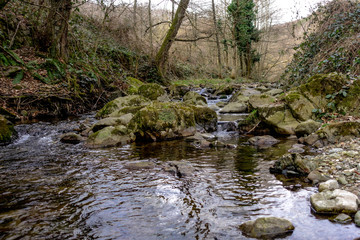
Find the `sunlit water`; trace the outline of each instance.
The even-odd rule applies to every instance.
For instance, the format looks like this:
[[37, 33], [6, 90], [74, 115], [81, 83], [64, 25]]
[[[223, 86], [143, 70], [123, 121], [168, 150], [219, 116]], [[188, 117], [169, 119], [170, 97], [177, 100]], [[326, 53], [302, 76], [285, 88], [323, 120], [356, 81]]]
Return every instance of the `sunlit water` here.
[[[294, 180], [281, 181], [267, 171], [276, 157], [286, 152], [293, 142], [285, 141], [275, 147], [264, 150], [259, 150], [243, 144], [244, 139], [231, 135], [230, 142], [240, 144], [237, 149], [197, 149], [184, 141], [177, 141], [123, 146], [116, 148], [92, 150], [80, 145], [61, 144], [58, 137], [65, 131], [69, 131], [84, 121], [85, 117], [77, 121], [63, 121], [55, 123], [38, 123], [16, 126], [20, 136], [15, 143], [5, 147], [0, 147], [0, 239], [190, 239], [247, 239], [238, 228], [242, 222], [264, 216], [272, 216], [283, 217], [292, 221], [296, 228], [293, 234], [285, 239], [353, 239], [360, 236], [360, 230], [352, 224], [348, 225], [335, 224], [326, 219], [311, 213], [309, 198], [317, 189]], [[179, 178], [163, 169], [165, 164], [172, 161], [180, 161], [190, 164], [195, 170], [192, 175]], [[155, 168], [130, 168], [126, 166], [135, 161], [150, 161], [155, 163]], [[288, 190], [292, 186], [299, 183], [303, 186], [295, 191]]]

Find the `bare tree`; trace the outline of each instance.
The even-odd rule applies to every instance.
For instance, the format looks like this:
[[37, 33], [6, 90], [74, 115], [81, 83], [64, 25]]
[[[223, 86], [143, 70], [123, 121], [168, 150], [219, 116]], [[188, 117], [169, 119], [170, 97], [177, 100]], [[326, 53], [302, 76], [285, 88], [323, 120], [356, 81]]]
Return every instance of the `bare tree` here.
[[149, 0], [148, 7], [148, 18], [149, 24], [150, 28], [149, 26], [150, 43], [150, 56], [152, 57], [154, 52], [153, 47], [153, 29], [152, 24], [153, 26], [152, 21], [151, 4], [151, 0]]
[[156, 55], [155, 60], [156, 66], [160, 75], [164, 77], [164, 70], [165, 64], [168, 58], [169, 51], [174, 41], [180, 27], [185, 16], [186, 10], [190, 1], [191, 0], [181, 0], [178, 7], [171, 25], [170, 28], [167, 33], [166, 37], [165, 37], [161, 46]]
[[219, 37], [219, 29], [217, 20], [216, 15], [216, 11], [215, 4], [214, 0], [212, 0], [212, 12], [214, 25], [215, 31], [215, 36], [217, 49], [218, 67], [218, 73], [220, 78], [222, 78], [222, 68], [221, 53]]

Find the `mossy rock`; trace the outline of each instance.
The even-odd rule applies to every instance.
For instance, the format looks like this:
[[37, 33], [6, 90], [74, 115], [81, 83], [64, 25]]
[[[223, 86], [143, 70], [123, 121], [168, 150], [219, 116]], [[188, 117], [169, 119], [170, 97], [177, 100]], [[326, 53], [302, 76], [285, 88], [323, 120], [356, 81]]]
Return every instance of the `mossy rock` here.
[[166, 91], [163, 88], [163, 87], [158, 84], [154, 83], [147, 83], [149, 84], [145, 84], [139, 87], [138, 91], [139, 95], [143, 96], [151, 100], [156, 100], [160, 97], [166, 95]]
[[342, 89], [342, 87], [347, 83], [346, 79], [343, 75], [336, 73], [332, 73], [328, 74], [319, 74], [315, 75], [308, 79], [307, 83], [302, 85], [298, 87], [298, 91], [308, 99], [315, 107], [319, 109], [326, 108], [328, 101], [326, 98], [327, 95], [335, 93]]
[[326, 143], [337, 143], [343, 141], [349, 140], [355, 138], [360, 137], [360, 122], [347, 122], [343, 121], [343, 122], [330, 123], [319, 130], [316, 133], [319, 137], [321, 139]]
[[260, 109], [268, 107], [270, 105], [275, 103], [276, 102], [276, 98], [265, 94], [260, 94], [262, 95], [253, 95], [249, 97], [249, 105], [251, 109], [252, 110], [256, 109]]
[[360, 80], [357, 80], [353, 82], [353, 83], [350, 87], [347, 92], [347, 96], [340, 99], [337, 99], [337, 104], [336, 104], [338, 112], [342, 112], [353, 116], [360, 116]]
[[309, 119], [308, 121], [302, 122], [295, 128], [295, 132], [297, 137], [302, 137], [307, 136], [313, 133], [319, 129], [321, 125], [322, 124], [313, 120]]
[[275, 130], [275, 132], [281, 135], [293, 135], [295, 134], [295, 130], [299, 123], [293, 116], [290, 111], [290, 110], [286, 109], [285, 111], [279, 111], [265, 118], [264, 121], [266, 124]]
[[190, 136], [195, 134], [195, 118], [193, 109], [183, 103], [161, 102], [154, 102], [140, 110], [133, 118], [130, 122], [129, 127], [132, 130], [136, 137], [136, 141], [161, 141], [175, 139]]
[[248, 104], [249, 98], [250, 97], [242, 95], [240, 91], [236, 92], [230, 99], [229, 102], [235, 102]]
[[113, 126], [106, 127], [90, 135], [86, 142], [86, 146], [92, 148], [102, 148], [118, 146], [122, 145], [127, 144], [133, 141], [133, 138], [127, 127], [122, 125], [120, 125], [115, 127]]
[[150, 100], [142, 96], [136, 95], [131, 95], [133, 96], [120, 97], [108, 103], [101, 109], [100, 109], [96, 115], [97, 118], [102, 118], [107, 117], [113, 113], [117, 111], [119, 112], [121, 110], [127, 107], [132, 107], [130, 108], [137, 107], [142, 107], [147, 105], [150, 104]]
[[234, 87], [230, 85], [220, 85], [216, 90], [214, 95], [218, 96], [225, 95], [231, 95], [234, 91]]
[[126, 89], [126, 93], [130, 95], [133, 95], [138, 94], [138, 90], [140, 86], [144, 85], [144, 83], [137, 79], [132, 77], [128, 77], [126, 80], [126, 84], [127, 83], [129, 87]]
[[305, 121], [311, 119], [313, 115], [313, 111], [315, 108], [313, 104], [306, 98], [300, 93], [296, 91], [293, 91], [286, 94], [285, 99], [287, 105], [290, 109], [295, 118], [299, 119], [301, 121]]
[[9, 144], [16, 136], [16, 132], [12, 123], [7, 120], [4, 116], [0, 115], [0, 145], [2, 145]]
[[171, 85], [169, 88], [171, 96], [176, 97], [178, 97], [183, 98], [186, 93], [190, 91], [190, 87], [186, 85]]
[[198, 105], [203, 106], [207, 106], [207, 102], [205, 98], [198, 93], [193, 91], [188, 91], [183, 98], [183, 101], [188, 104]]
[[129, 113], [127, 114], [125, 114], [120, 117], [111, 117], [105, 118], [100, 120], [91, 127], [92, 132], [96, 132], [106, 127], [111, 126], [115, 126], [122, 125], [127, 126], [131, 120], [134, 115], [135, 114]]
[[213, 132], [217, 130], [217, 126], [218, 118], [216, 112], [208, 107], [197, 106], [193, 106], [194, 113], [196, 125], [200, 127], [202, 131], [203, 130], [205, 130], [207, 132]]

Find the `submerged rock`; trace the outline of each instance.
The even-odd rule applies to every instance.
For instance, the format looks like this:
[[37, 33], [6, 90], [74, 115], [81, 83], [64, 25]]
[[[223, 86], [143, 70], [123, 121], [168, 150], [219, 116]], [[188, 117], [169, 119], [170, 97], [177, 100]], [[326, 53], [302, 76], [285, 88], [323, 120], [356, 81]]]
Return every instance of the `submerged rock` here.
[[280, 140], [278, 140], [273, 137], [269, 135], [264, 135], [266, 136], [257, 136], [253, 137], [248, 140], [250, 144], [257, 146], [261, 148], [265, 147], [269, 147], [276, 144], [280, 142]]
[[179, 161], [174, 161], [166, 163], [163, 169], [166, 172], [168, 172], [180, 178], [192, 176], [196, 170], [190, 163]]
[[336, 216], [336, 217], [331, 219], [331, 221], [342, 224], [350, 223], [352, 220], [352, 219], [349, 215], [342, 213]]
[[330, 213], [328, 214], [345, 213], [351, 214], [357, 212], [358, 208], [359, 201], [358, 197], [354, 194], [344, 190], [336, 189], [333, 191], [325, 191], [315, 194], [310, 197], [310, 201], [314, 210], [318, 213]]
[[84, 141], [84, 138], [77, 134], [76, 133], [70, 132], [71, 133], [66, 133], [60, 136], [60, 141], [64, 143], [75, 144], [77, 144], [81, 142], [82, 141]]
[[17, 135], [13, 124], [4, 117], [5, 116], [0, 115], [0, 145], [7, 144], [11, 142], [16, 136]]
[[240, 225], [240, 229], [245, 235], [250, 237], [257, 238], [265, 239], [270, 238], [281, 237], [286, 235], [292, 233], [295, 228], [291, 222], [285, 219], [274, 217], [261, 217], [263, 218], [259, 218], [254, 221], [249, 221], [244, 223]]

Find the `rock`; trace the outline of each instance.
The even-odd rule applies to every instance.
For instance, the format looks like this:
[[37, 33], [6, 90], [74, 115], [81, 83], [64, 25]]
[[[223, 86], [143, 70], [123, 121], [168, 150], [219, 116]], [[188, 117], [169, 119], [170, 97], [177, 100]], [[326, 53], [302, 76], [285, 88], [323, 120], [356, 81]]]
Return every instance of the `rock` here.
[[352, 82], [354, 83], [350, 85], [350, 87], [347, 91], [347, 95], [345, 98], [341, 98], [341, 100], [336, 102], [337, 112], [344, 112], [351, 116], [356, 116], [356, 117], [360, 116], [359, 104], [360, 86], [360, 81], [359, 79]]
[[257, 146], [261, 148], [265, 147], [269, 147], [276, 144], [280, 142], [280, 141], [269, 135], [264, 135], [266, 136], [257, 136], [253, 137], [248, 140], [250, 144]]
[[176, 97], [183, 98], [183, 97], [186, 93], [190, 91], [190, 86], [184, 85], [172, 85], [169, 87], [170, 93], [173, 97]]
[[196, 133], [194, 110], [186, 104], [182, 103], [166, 102], [167, 103], [159, 102], [154, 102], [139, 111], [132, 119], [129, 124], [129, 129], [136, 135], [136, 141], [161, 141], [174, 139], [191, 136]]
[[223, 121], [225, 122], [220, 122], [220, 130], [223, 131], [229, 132], [236, 131], [237, 129], [237, 124], [235, 122], [231, 121]]
[[246, 104], [245, 103], [231, 102], [224, 107], [224, 108], [220, 110], [220, 113], [243, 113], [247, 112], [247, 108], [248, 108]]
[[131, 95], [133, 96], [120, 97], [108, 103], [100, 110], [98, 112], [96, 115], [97, 118], [103, 118], [107, 117], [111, 115], [111, 117], [119, 117], [123, 115], [128, 113], [132, 113], [134, 114], [142, 108], [147, 105], [150, 104], [150, 100], [142, 96], [136, 95]]
[[216, 136], [212, 134], [206, 133], [202, 133], [201, 136], [206, 140], [211, 141], [216, 140]]
[[331, 123], [322, 128], [316, 132], [320, 139], [329, 143], [335, 143], [343, 141], [349, 140], [356, 137], [360, 137], [360, 122], [358, 121], [349, 122], [347, 121], [343, 121], [341, 122], [337, 122]]
[[148, 161], [137, 161], [129, 163], [124, 166], [126, 169], [133, 170], [142, 170], [151, 169], [155, 168], [156, 164], [154, 162]]
[[282, 173], [290, 171], [293, 171], [298, 173], [301, 175], [307, 175], [312, 171], [316, 169], [319, 163], [310, 158], [306, 157], [302, 157], [301, 155], [297, 154], [286, 154], [281, 157], [277, 160], [275, 162], [271, 168], [270, 167], [270, 172], [273, 173]]
[[[148, 99], [153, 100], [158, 100], [158, 99], [167, 95], [165, 89], [164, 91], [163, 87], [158, 84], [154, 83], [147, 83], [149, 84], [144, 84], [140, 86], [138, 90], [138, 94]], [[166, 96], [165, 99], [166, 101]]]
[[242, 95], [247, 97], [255, 95], [259, 95], [262, 93], [259, 91], [254, 89], [248, 88], [244, 88], [242, 89], [241, 89], [239, 93]]
[[225, 95], [231, 95], [233, 93], [234, 89], [234, 87], [230, 85], [220, 85], [216, 90], [214, 94], [214, 95], [218, 96]]
[[329, 180], [325, 182], [320, 183], [318, 188], [320, 193], [321, 192], [327, 190], [333, 190], [338, 189], [340, 188], [338, 182], [336, 180], [332, 179], [330, 180]]
[[323, 182], [329, 180], [329, 178], [323, 175], [323, 174], [316, 170], [312, 170], [314, 171], [311, 171], [307, 177], [307, 178], [315, 184], [319, 182]]
[[188, 91], [183, 98], [183, 101], [186, 103], [194, 105], [207, 106], [207, 102], [205, 98], [198, 93], [193, 91]]
[[71, 132], [69, 133], [67, 133], [60, 136], [60, 141], [64, 143], [75, 144], [77, 144], [84, 140], [81, 136], [75, 133]]
[[348, 182], [344, 176], [339, 176], [337, 179], [337, 180], [340, 184], [344, 185], [348, 184]]
[[289, 110], [284, 110], [286, 111], [279, 111], [269, 116], [264, 119], [265, 124], [266, 124], [275, 130], [278, 134], [283, 135], [294, 135], [296, 127], [299, 125], [299, 122], [294, 118]]
[[106, 127], [90, 135], [86, 142], [86, 146], [92, 148], [103, 148], [117, 146], [127, 144], [133, 141], [133, 137], [129, 134], [128, 128], [122, 125], [120, 125], [115, 127], [112, 126]]
[[356, 223], [356, 226], [360, 227], [360, 211], [358, 211], [355, 215], [354, 219], [355, 225]]
[[314, 133], [312, 134], [311, 134], [307, 137], [304, 139], [304, 143], [309, 144], [307, 145], [312, 145], [319, 140], [319, 136], [315, 133]]
[[289, 92], [285, 97], [285, 100], [291, 111], [294, 117], [302, 121], [305, 121], [310, 120], [313, 114], [313, 109], [315, 109], [315, 108], [311, 102], [307, 99], [300, 93], [296, 91], [291, 91], [293, 92]]
[[4, 117], [5, 116], [0, 115], [0, 145], [9, 144], [15, 137], [16, 139], [17, 134], [14, 128], [14, 125]]
[[143, 85], [144, 83], [137, 79], [132, 77], [128, 77], [126, 80], [126, 84], [127, 83], [129, 87], [126, 89], [126, 93], [130, 95], [138, 94], [138, 91], [139, 87]]
[[229, 99], [230, 104], [232, 102], [242, 103], [246, 105], [248, 104], [249, 98], [250, 97], [242, 95], [240, 91], [236, 93]]
[[292, 148], [287, 151], [290, 153], [304, 153], [305, 151], [303, 148], [295, 147]]
[[131, 112], [120, 117], [111, 117], [105, 118], [100, 120], [92, 126], [91, 130], [94, 132], [98, 131], [106, 127], [111, 126], [123, 125], [127, 126], [131, 120], [134, 115]]
[[285, 92], [281, 89], [272, 89], [264, 93], [271, 96], [276, 96], [281, 94]]
[[291, 222], [285, 219], [273, 217], [261, 217], [263, 218], [259, 218], [254, 221], [249, 221], [244, 223], [240, 225], [240, 230], [246, 235], [253, 238], [260, 238], [264, 239], [279, 237], [292, 233], [295, 228]]
[[195, 121], [196, 125], [207, 132], [213, 132], [217, 130], [218, 117], [217, 116], [216, 112], [208, 107], [196, 106], [191, 106], [194, 110]]
[[249, 104], [252, 110], [253, 109], [262, 109], [266, 108], [270, 105], [276, 102], [276, 98], [273, 97], [265, 94], [261, 94], [263, 95], [253, 95], [249, 97]]
[[358, 209], [358, 205], [359, 201], [358, 197], [354, 194], [344, 190], [336, 189], [333, 191], [325, 191], [315, 194], [310, 197], [310, 201], [314, 210], [318, 213], [327, 213], [331, 214], [342, 213], [347, 213], [349, 214], [356, 213]]
[[190, 163], [179, 161], [173, 161], [171, 162], [165, 163], [167, 164], [163, 168], [165, 172], [167, 172], [171, 173], [180, 178], [192, 176], [196, 170]]
[[300, 137], [307, 136], [313, 133], [319, 129], [321, 125], [322, 124], [313, 120], [310, 119], [304, 122], [299, 123], [299, 124], [295, 129], [295, 133], [297, 137]]
[[332, 219], [330, 219], [334, 222], [342, 224], [350, 223], [352, 220], [352, 219], [349, 215], [342, 213], [338, 215], [334, 218]]

